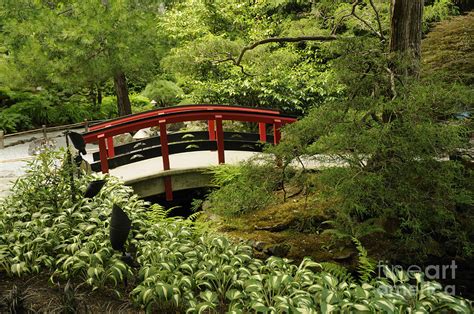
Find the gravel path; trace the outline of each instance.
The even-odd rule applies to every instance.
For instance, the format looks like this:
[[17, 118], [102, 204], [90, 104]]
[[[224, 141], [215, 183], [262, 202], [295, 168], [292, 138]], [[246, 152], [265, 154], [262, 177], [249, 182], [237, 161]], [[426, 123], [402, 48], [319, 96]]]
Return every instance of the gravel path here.
[[[25, 172], [25, 167], [28, 161], [32, 161], [34, 157], [29, 155], [28, 149], [33, 140], [42, 138], [42, 132], [30, 134], [10, 137], [5, 138], [5, 145], [8, 146], [0, 150], [0, 199], [1, 199], [8, 195], [11, 187], [19, 176], [23, 175]], [[56, 147], [66, 147], [63, 131], [48, 132], [48, 138], [53, 139], [56, 143]], [[73, 131], [83, 132], [83, 128], [81, 128]]]

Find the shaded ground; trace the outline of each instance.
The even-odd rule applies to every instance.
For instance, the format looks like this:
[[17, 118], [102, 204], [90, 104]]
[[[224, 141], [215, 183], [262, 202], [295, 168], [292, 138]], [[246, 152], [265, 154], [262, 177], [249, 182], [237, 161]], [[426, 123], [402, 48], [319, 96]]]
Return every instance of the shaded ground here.
[[101, 291], [91, 292], [89, 287], [76, 287], [72, 285], [66, 288], [66, 285], [56, 286], [49, 282], [49, 275], [42, 274], [33, 276], [19, 278], [15, 277], [9, 278], [0, 272], [0, 313], [11, 313], [11, 305], [16, 302], [16, 313], [69, 313], [73, 312], [84, 313], [144, 313], [140, 309], [133, 307], [128, 298], [128, 290], [121, 291], [124, 295], [123, 300], [118, 298], [115, 294]]

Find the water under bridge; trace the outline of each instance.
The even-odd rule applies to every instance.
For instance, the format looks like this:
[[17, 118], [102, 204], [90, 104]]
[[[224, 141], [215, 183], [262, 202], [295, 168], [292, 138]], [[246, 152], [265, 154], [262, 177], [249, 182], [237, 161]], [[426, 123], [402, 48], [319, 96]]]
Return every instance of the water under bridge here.
[[[143, 197], [165, 193], [167, 200], [172, 200], [174, 191], [210, 186], [210, 174], [206, 172], [211, 166], [224, 163], [236, 164], [262, 152], [264, 144], [278, 144], [281, 137], [280, 129], [283, 125], [295, 122], [296, 118], [282, 114], [277, 110], [221, 105], [185, 105], [158, 109], [126, 116], [92, 125], [82, 136], [86, 143], [97, 143], [99, 148], [98, 152], [93, 153], [91, 166], [94, 171], [99, 171], [119, 177], [128, 185], [132, 186], [136, 193]], [[127, 133], [131, 133], [150, 127], [158, 128], [158, 135], [114, 146], [114, 136]], [[169, 132], [168, 125], [190, 121], [206, 121], [207, 131]], [[222, 123], [227, 120], [258, 124], [258, 133], [234, 132], [226, 132]]]

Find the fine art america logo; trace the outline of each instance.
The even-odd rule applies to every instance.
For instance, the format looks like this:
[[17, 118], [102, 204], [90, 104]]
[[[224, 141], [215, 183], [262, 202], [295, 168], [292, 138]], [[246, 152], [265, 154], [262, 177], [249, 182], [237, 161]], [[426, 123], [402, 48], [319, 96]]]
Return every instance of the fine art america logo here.
[[[379, 261], [377, 266], [378, 274], [377, 274], [379, 278], [387, 276], [385, 269], [387, 269], [394, 274], [404, 271], [407, 275], [410, 280], [411, 281], [421, 274], [422, 274], [425, 280], [439, 281], [448, 279], [449, 280], [454, 280], [456, 277], [456, 270], [458, 267], [453, 259], [450, 264], [444, 265], [429, 265], [425, 267], [421, 267], [418, 265], [411, 265], [405, 268], [399, 265], [389, 265], [388, 261]], [[444, 292], [451, 295], [455, 296], [455, 285], [446, 285], [442, 288]], [[390, 291], [380, 291], [384, 293], [389, 293], [394, 292], [393, 290], [398, 288], [396, 286], [392, 287], [385, 286], [382, 288]], [[410, 286], [414, 293], [418, 289], [416, 284]]]

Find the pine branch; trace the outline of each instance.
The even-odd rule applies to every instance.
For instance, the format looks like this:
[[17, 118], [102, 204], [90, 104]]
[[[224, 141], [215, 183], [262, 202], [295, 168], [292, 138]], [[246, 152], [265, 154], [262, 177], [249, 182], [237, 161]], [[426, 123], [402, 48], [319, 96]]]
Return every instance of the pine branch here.
[[272, 43], [296, 42], [309, 41], [332, 41], [337, 39], [337, 37], [333, 35], [329, 35], [327, 36], [311, 36], [289, 37], [281, 37], [269, 38], [262, 40], [256, 42], [250, 45], [243, 48], [239, 56], [236, 61], [236, 64], [239, 65], [242, 60], [244, 55], [247, 51], [252, 50], [261, 45]]
[[244, 56], [246, 52], [252, 50], [261, 45], [272, 43], [300, 42], [307, 41], [332, 41], [338, 39], [335, 35], [322, 35], [318, 36], [311, 36], [289, 37], [276, 37], [264, 39], [253, 43], [250, 45], [244, 47], [241, 51], [237, 59], [233, 57], [229, 52], [228, 58], [216, 61], [213, 63], [217, 64], [225, 62], [232, 62], [236, 66], [240, 67], [243, 74], [251, 76], [251, 74], [246, 73], [241, 63]]

